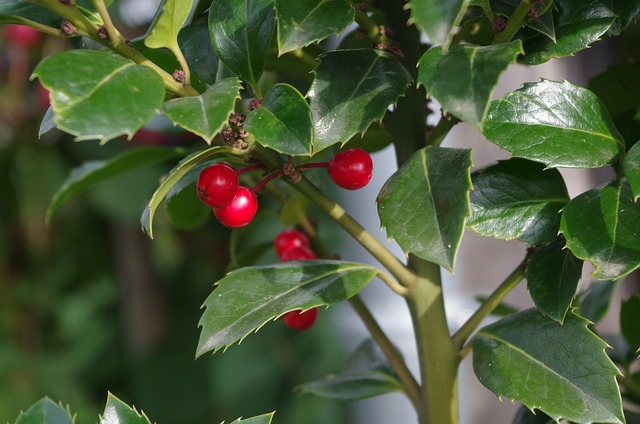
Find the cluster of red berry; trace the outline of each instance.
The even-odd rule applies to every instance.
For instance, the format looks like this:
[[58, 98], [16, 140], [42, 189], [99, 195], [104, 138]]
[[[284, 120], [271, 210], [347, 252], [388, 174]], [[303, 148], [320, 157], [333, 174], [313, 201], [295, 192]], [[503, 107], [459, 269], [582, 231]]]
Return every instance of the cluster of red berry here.
[[[277, 254], [282, 262], [317, 259], [315, 252], [311, 249], [308, 237], [301, 231], [294, 229], [288, 229], [279, 233], [274, 240], [274, 247]], [[308, 329], [315, 323], [318, 315], [318, 308], [313, 308], [306, 311], [297, 310], [291, 311], [283, 315], [283, 319], [286, 325], [294, 330], [301, 331]]]
[[[266, 182], [281, 175], [283, 171], [277, 171], [252, 189], [239, 185], [238, 175], [249, 170], [258, 168], [254, 166], [238, 169], [221, 161], [204, 169], [199, 176], [197, 184], [197, 193], [202, 202], [213, 208], [214, 214], [220, 223], [230, 228], [237, 228], [242, 227], [250, 223], [256, 214], [258, 207], [258, 201], [256, 193]], [[304, 164], [294, 167], [299, 170], [315, 167], [326, 167], [330, 178], [340, 187], [351, 190], [359, 189], [365, 186], [372, 178], [373, 163], [369, 154], [362, 149], [352, 148], [340, 152], [333, 156], [329, 162]]]

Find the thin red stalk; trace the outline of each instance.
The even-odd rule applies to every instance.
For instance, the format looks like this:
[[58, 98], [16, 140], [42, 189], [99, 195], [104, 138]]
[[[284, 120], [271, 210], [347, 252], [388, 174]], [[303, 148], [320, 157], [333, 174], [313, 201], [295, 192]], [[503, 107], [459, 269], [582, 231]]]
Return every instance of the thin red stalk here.
[[252, 189], [251, 190], [253, 194], [255, 194], [263, 187], [268, 183], [274, 179], [279, 177], [284, 174], [284, 171], [281, 169], [274, 172], [267, 177], [259, 183]]

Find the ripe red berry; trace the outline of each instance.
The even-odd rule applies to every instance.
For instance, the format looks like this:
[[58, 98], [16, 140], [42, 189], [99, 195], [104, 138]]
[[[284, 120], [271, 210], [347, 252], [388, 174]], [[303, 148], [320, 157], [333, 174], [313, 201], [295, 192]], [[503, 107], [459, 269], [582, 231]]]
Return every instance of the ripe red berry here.
[[258, 200], [256, 195], [251, 190], [241, 185], [237, 190], [236, 194], [232, 201], [220, 208], [212, 208], [217, 219], [225, 226], [231, 228], [237, 228], [242, 227], [250, 223], [256, 214], [258, 207]]
[[307, 236], [302, 232], [298, 230], [294, 229], [285, 229], [277, 235], [274, 241], [274, 246], [276, 253], [280, 258], [284, 252], [289, 249], [296, 246], [310, 247], [310, 242]]
[[372, 176], [373, 164], [372, 160], [368, 152], [358, 148], [352, 148], [337, 153], [328, 163], [328, 172], [332, 180], [339, 186], [346, 189], [351, 190], [359, 189], [365, 186], [370, 180]]
[[12, 24], [5, 26], [5, 33], [6, 39], [9, 44], [17, 45], [26, 48], [34, 47], [39, 44], [43, 36], [41, 32], [31, 27], [22, 25]]
[[294, 246], [284, 251], [280, 256], [281, 262], [317, 259], [317, 255], [308, 247], [304, 246]]
[[313, 308], [303, 312], [300, 310], [295, 310], [287, 313], [282, 317], [286, 325], [291, 328], [298, 331], [302, 331], [307, 329], [311, 327], [315, 322], [317, 318], [318, 314], [318, 308]]
[[234, 168], [227, 164], [220, 162], [206, 168], [200, 173], [197, 184], [197, 192], [199, 197], [203, 203], [214, 208], [219, 208], [224, 206], [233, 200], [238, 189], [239, 180]]

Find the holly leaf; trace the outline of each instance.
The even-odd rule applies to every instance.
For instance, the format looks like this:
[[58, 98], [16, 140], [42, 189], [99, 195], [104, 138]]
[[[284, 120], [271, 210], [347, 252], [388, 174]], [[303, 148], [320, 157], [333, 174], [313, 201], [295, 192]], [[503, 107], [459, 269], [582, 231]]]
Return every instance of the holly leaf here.
[[191, 71], [195, 76], [208, 84], [215, 84], [218, 67], [218, 59], [212, 44], [207, 24], [201, 24], [183, 28], [178, 35], [178, 40], [179, 46], [183, 53]]
[[227, 124], [230, 115], [234, 110], [236, 101], [240, 98], [241, 83], [237, 78], [227, 78], [217, 82], [199, 96], [177, 98], [164, 103], [164, 113], [171, 119], [173, 123], [185, 129], [198, 135], [210, 145], [215, 135]]
[[395, 173], [389, 178], [380, 191], [377, 198], [378, 213], [382, 226], [386, 228], [388, 236], [395, 239], [406, 254], [412, 253], [422, 259], [436, 263], [450, 271], [454, 268], [455, 258], [463, 233], [465, 220], [470, 214], [469, 202], [471, 155], [470, 150], [434, 147], [427, 147], [418, 151]]
[[390, 105], [394, 104], [411, 82], [411, 76], [403, 66], [390, 54], [372, 49], [359, 49], [357, 50], [343, 50], [326, 53], [320, 57], [320, 63], [315, 70], [315, 77], [307, 95], [310, 99], [310, 105], [313, 117], [316, 137], [314, 151], [318, 152], [336, 143], [345, 144], [354, 134], [365, 132], [371, 123], [382, 119]]
[[266, 414], [245, 419], [243, 419], [239, 418], [231, 423], [232, 424], [270, 424], [273, 418], [274, 414], [274, 412]]
[[163, 0], [155, 19], [150, 26], [150, 29], [144, 40], [145, 45], [150, 48], [161, 48], [165, 47], [172, 51], [177, 58], [183, 56], [178, 42], [178, 37], [180, 30], [185, 23], [191, 11], [193, 4], [193, 0]]
[[209, 12], [209, 30], [214, 47], [219, 58], [229, 69], [251, 85], [255, 86], [260, 78], [264, 68], [269, 47], [275, 28], [275, 12], [273, 8], [273, 0], [213, 0]]
[[59, 404], [57, 404], [47, 397], [45, 397], [35, 403], [25, 412], [20, 413], [14, 424], [73, 424], [74, 420], [68, 408], [64, 408]]
[[31, 21], [59, 29], [62, 18], [44, 7], [36, 4], [30, 4], [22, 0], [4, 0], [0, 2], [0, 23], [28, 24]]
[[516, 156], [543, 163], [549, 167], [591, 168], [603, 166], [614, 162], [624, 150], [624, 140], [616, 128], [604, 106], [594, 93], [565, 81], [561, 82], [543, 80], [537, 83], [528, 83], [522, 88], [506, 95], [492, 103], [482, 129], [483, 133], [488, 140]]
[[640, 72], [640, 64], [636, 63], [626, 63], [608, 66], [606, 71], [596, 76], [589, 81], [588, 88], [596, 94], [606, 107], [612, 117], [616, 118], [626, 111], [636, 110], [640, 105], [640, 82], [637, 77]]
[[517, 239], [533, 245], [553, 240], [557, 236], [560, 220], [559, 210], [570, 200], [562, 175], [555, 169], [545, 169], [544, 165], [519, 158], [511, 158], [472, 174], [473, 190], [470, 194], [471, 216], [467, 221], [467, 228], [481, 235], [506, 240]]
[[629, 184], [632, 191], [634, 202], [640, 198], [640, 143], [637, 143], [632, 146], [624, 157], [623, 166], [624, 173], [627, 178]]
[[589, 190], [574, 198], [564, 207], [561, 220], [560, 231], [566, 238], [568, 247], [577, 258], [591, 261], [596, 269], [591, 275], [598, 279], [619, 279], [640, 267], [640, 247], [637, 236], [640, 232], [640, 205], [634, 203], [631, 189], [626, 181], [613, 181], [605, 185]]
[[136, 410], [125, 403], [109, 392], [104, 412], [100, 421], [100, 424], [152, 424], [143, 411], [140, 415]]
[[349, 1], [343, 0], [276, 0], [275, 4], [278, 32], [277, 38], [279, 55], [304, 47], [312, 43], [339, 33], [345, 29], [353, 22], [355, 15], [355, 9]]
[[598, 0], [608, 7], [617, 17], [617, 18], [609, 31], [610, 35], [618, 35], [629, 25], [636, 19], [640, 11], [640, 2], [635, 0], [631, 1], [625, 0]]
[[590, 322], [597, 323], [602, 320], [607, 313], [613, 297], [616, 291], [618, 284], [610, 281], [598, 281], [590, 283], [586, 291], [580, 295], [579, 310], [580, 315], [589, 320]]
[[250, 333], [258, 330], [269, 321], [279, 317], [287, 312], [298, 309], [307, 310], [316, 307], [329, 305], [346, 300], [359, 292], [376, 274], [377, 270], [367, 265], [339, 261], [313, 260], [314, 261], [289, 262], [272, 265], [243, 268], [232, 272], [216, 283], [216, 287], [204, 304], [205, 310], [199, 323], [202, 329], [196, 353], [196, 358], [207, 352], [227, 348], [236, 342], [240, 342]]
[[442, 108], [461, 120], [477, 126], [481, 124], [485, 116], [495, 87], [501, 74], [510, 63], [515, 63], [517, 56], [522, 53], [521, 40], [508, 43], [483, 47], [467, 45], [454, 45], [445, 54], [442, 47], [431, 48], [423, 55], [419, 62], [418, 85], [424, 85], [428, 93], [441, 104]]
[[572, 55], [577, 52], [585, 49], [605, 35], [616, 19], [616, 15], [607, 7], [600, 2], [596, 1], [555, 0], [554, 5], [560, 10], [555, 22], [556, 37], [555, 41], [541, 35], [530, 39], [524, 42], [525, 55], [520, 58], [521, 62], [532, 65], [543, 63], [553, 58], [558, 58]]
[[266, 94], [263, 100], [262, 106], [249, 113], [244, 124], [244, 128], [255, 137], [260, 144], [287, 155], [300, 156], [311, 156], [313, 152], [313, 121], [309, 106], [302, 95], [292, 86], [282, 83], [273, 85]]
[[583, 262], [575, 257], [569, 249], [564, 249], [565, 242], [562, 237], [552, 243], [539, 247], [532, 256], [527, 266], [526, 275], [528, 289], [538, 311], [559, 323], [563, 323], [567, 313], [572, 303], [581, 276]]
[[429, 0], [409, 0], [407, 7], [411, 12], [411, 16], [408, 23], [413, 24], [428, 35], [430, 43], [435, 46], [442, 45], [444, 50], [446, 51], [450, 43], [455, 28], [461, 21], [468, 4], [470, 0], [453, 0], [449, 1]]
[[628, 299], [621, 301], [620, 318], [620, 326], [622, 334], [628, 343], [631, 350], [636, 351], [640, 348], [640, 296], [633, 294]]
[[[532, 410], [539, 409], [556, 421], [563, 419], [574, 422], [595, 423], [624, 423], [620, 392], [615, 379], [619, 372], [605, 352], [606, 344], [588, 329], [589, 321], [571, 312], [567, 314], [564, 325], [552, 320], [535, 310], [530, 309], [505, 318], [480, 330], [473, 341], [473, 367], [479, 381], [499, 397], [506, 396], [510, 401], [517, 400]], [[576, 358], [580, 358], [580, 366], [576, 366]]]
[[35, 69], [33, 74], [50, 93], [51, 104], [55, 114], [54, 120], [57, 128], [76, 136], [77, 140], [97, 139], [104, 143], [111, 139], [123, 135], [131, 136], [158, 112], [164, 100], [165, 88], [162, 78], [151, 68], [136, 64], [121, 56], [106, 50], [71, 50], [45, 58]]

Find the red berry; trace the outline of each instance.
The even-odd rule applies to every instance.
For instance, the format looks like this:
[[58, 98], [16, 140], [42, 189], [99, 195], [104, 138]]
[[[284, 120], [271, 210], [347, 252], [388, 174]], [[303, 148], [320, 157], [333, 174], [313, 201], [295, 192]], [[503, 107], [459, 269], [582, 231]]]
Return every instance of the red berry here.
[[303, 312], [300, 310], [295, 310], [284, 314], [283, 319], [286, 325], [291, 328], [298, 331], [302, 331], [307, 329], [311, 327], [315, 322], [317, 318], [318, 314], [318, 308], [313, 308]]
[[365, 186], [370, 180], [372, 176], [373, 162], [368, 152], [358, 148], [351, 148], [338, 153], [328, 162], [328, 172], [332, 180], [340, 187], [351, 190], [359, 189]]
[[203, 203], [214, 208], [219, 208], [224, 206], [233, 200], [236, 195], [236, 191], [238, 190], [239, 180], [234, 168], [227, 164], [220, 162], [206, 168], [200, 173], [197, 184], [197, 192], [199, 197]]
[[41, 41], [43, 34], [39, 31], [28, 26], [13, 24], [5, 26], [5, 36], [9, 44], [12, 44], [27, 48], [35, 47]]
[[243, 186], [239, 186], [233, 199], [233, 200], [224, 206], [219, 208], [212, 208], [217, 219], [225, 226], [231, 228], [237, 228], [242, 227], [250, 223], [256, 214], [258, 207], [258, 200], [256, 195], [251, 190]]
[[294, 246], [284, 251], [280, 256], [281, 262], [308, 260], [317, 259], [316, 255], [309, 247], [303, 246]]
[[274, 247], [276, 252], [279, 257], [287, 250], [293, 247], [298, 246], [310, 247], [310, 242], [307, 236], [302, 232], [298, 230], [294, 229], [286, 229], [279, 233], [274, 240]]

